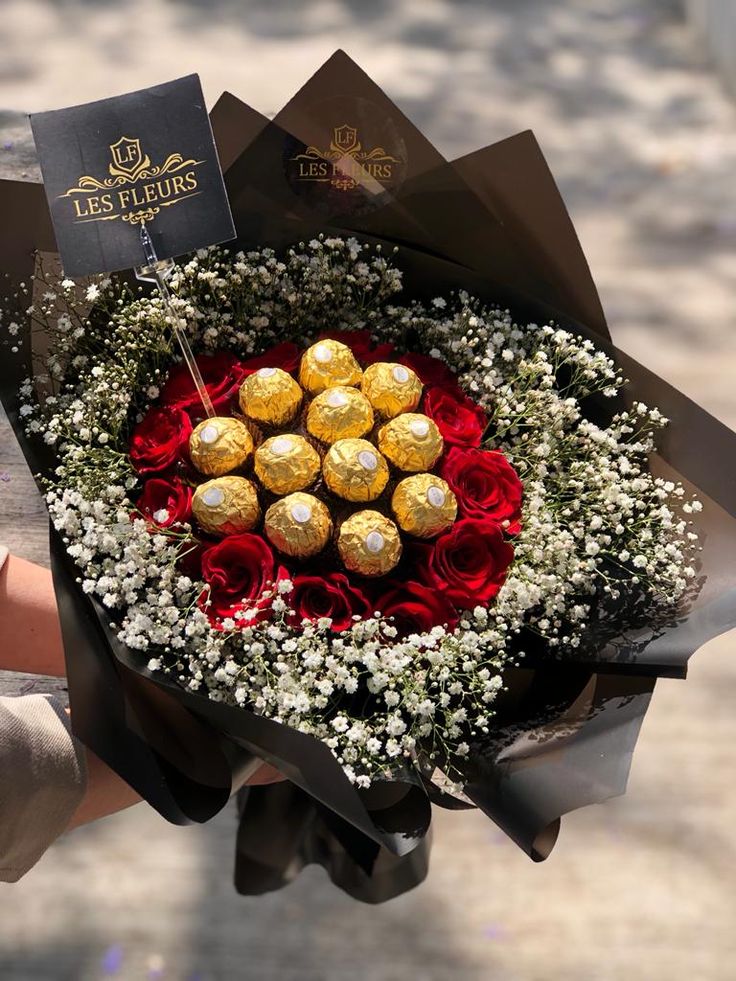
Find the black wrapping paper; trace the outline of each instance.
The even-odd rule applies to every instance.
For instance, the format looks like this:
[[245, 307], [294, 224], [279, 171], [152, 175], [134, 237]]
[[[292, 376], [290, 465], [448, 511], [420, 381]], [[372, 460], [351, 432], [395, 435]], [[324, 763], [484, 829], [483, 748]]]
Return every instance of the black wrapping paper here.
[[[698, 587], [669, 623], [654, 626], [623, 609], [614, 625], [591, 625], [585, 646], [574, 658], [554, 659], [547, 650], [531, 650], [520, 668], [509, 670], [491, 736], [472, 747], [465, 770], [465, 794], [536, 861], [550, 854], [564, 813], [624, 792], [638, 732], [658, 676], [684, 677], [688, 658], [706, 641], [736, 625], [736, 575], [731, 558], [736, 544], [736, 475], [728, 462], [736, 458], [736, 435], [612, 344], [593, 281], [570, 219], [532, 133], [523, 133], [448, 163], [356, 65], [338, 51], [272, 121], [226, 93], [212, 110], [212, 122], [241, 247], [282, 247], [324, 231], [397, 246], [407, 295], [427, 298], [458, 288], [510, 307], [520, 323], [551, 320], [590, 337], [617, 362], [631, 382], [624, 396], [658, 406], [671, 420], [652, 459], [652, 468], [696, 490], [705, 507], [697, 522], [704, 540]], [[148, 672], [139, 655], [125, 649], [109, 629], [103, 608], [78, 590], [74, 565], [52, 532], [52, 560], [67, 655], [75, 732], [171, 822], [204, 821], [225, 805], [235, 773], [258, 756], [282, 770], [289, 782], [243, 792], [236, 855], [236, 886], [243, 893], [267, 892], [289, 882], [305, 863], [320, 862], [340, 888], [362, 901], [381, 902], [415, 885], [426, 875], [431, 804], [455, 808], [467, 804], [442, 792], [429, 773], [413, 772], [364, 792], [352, 787], [327, 748], [317, 741], [244, 710], [210, 702]], [[31, 275], [35, 250], [54, 251], [42, 187], [0, 181], [0, 203], [6, 211], [0, 249], [6, 299], [16, 282]], [[293, 160], [317, 161], [335, 129], [346, 124], [396, 162], [393, 179], [380, 184], [367, 173], [351, 171], [356, 186], [345, 199], [300, 186]], [[22, 358], [4, 358], [0, 378], [4, 404], [34, 473], [52, 465], [47, 452], [24, 439], [17, 416], [17, 385], [30, 366], [30, 333], [21, 337]]]

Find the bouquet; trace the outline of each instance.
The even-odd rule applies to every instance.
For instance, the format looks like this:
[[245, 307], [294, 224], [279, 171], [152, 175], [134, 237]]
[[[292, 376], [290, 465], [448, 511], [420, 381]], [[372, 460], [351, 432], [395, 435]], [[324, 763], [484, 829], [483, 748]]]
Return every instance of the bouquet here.
[[550, 853], [564, 812], [624, 791], [631, 754], [657, 676], [683, 676], [687, 659], [702, 643], [736, 623], [727, 547], [736, 535], [736, 498], [719, 464], [736, 444], [732, 433], [613, 347], [578, 243], [532, 136], [525, 134], [448, 165], [360, 70], [338, 52], [271, 123], [226, 95], [211, 114], [238, 232], [237, 243], [182, 258], [171, 280], [174, 311], [186, 328], [215, 416], [207, 416], [186, 365], [178, 358], [166, 305], [124, 276], [71, 281], [54, 260], [40, 195], [5, 182], [3, 201], [25, 194], [27, 248], [9, 236], [3, 247], [8, 279], [3, 400], [45, 495], [52, 526], [52, 558], [67, 653], [73, 721], [77, 734], [171, 821], [205, 820], [224, 806], [239, 772], [258, 757], [281, 769], [288, 782], [241, 793], [235, 882], [242, 893], [278, 888], [309, 861], [321, 861], [337, 884], [360, 900], [379, 902], [415, 885], [426, 874], [431, 806], [480, 807], [537, 861]]

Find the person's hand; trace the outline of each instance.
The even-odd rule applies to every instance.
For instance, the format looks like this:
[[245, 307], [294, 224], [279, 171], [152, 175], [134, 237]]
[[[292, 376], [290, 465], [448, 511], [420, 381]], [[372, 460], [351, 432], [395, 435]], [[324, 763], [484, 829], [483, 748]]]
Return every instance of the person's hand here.
[[246, 780], [244, 785], [249, 786], [258, 786], [271, 784], [285, 781], [286, 777], [282, 774], [277, 769], [266, 763], [262, 763], [253, 775]]

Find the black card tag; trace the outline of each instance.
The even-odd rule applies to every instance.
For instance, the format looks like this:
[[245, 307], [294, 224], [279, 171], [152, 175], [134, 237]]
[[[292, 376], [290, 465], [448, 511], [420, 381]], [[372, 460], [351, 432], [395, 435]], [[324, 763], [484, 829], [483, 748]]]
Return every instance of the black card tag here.
[[77, 277], [139, 266], [144, 263], [140, 237], [141, 222], [145, 222], [160, 260], [235, 238], [235, 231], [198, 75], [190, 76], [124, 95], [69, 108], [31, 115], [31, 121], [58, 246], [66, 275]]

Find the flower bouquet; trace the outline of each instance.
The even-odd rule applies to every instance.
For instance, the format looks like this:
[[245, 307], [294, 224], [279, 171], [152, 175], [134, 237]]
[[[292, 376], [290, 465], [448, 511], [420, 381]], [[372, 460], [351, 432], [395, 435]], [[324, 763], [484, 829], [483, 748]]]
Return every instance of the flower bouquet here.
[[41, 188], [5, 182], [0, 188], [7, 218], [0, 260], [7, 274], [2, 399], [46, 498], [52, 525], [52, 559], [67, 654], [73, 721], [78, 734], [171, 822], [205, 821], [221, 808], [254, 757], [278, 767], [288, 782], [241, 793], [235, 882], [242, 893], [259, 893], [285, 884], [306, 862], [321, 862], [338, 885], [362, 901], [380, 902], [415, 885], [426, 873], [431, 805], [480, 808], [537, 861], [550, 853], [564, 812], [623, 792], [637, 734], [657, 677], [683, 677], [688, 657], [708, 639], [736, 625], [736, 595], [728, 561], [736, 536], [736, 493], [721, 465], [736, 449], [735, 434], [613, 347], [573, 229], [535, 142], [528, 132], [448, 164], [353, 63], [338, 52], [272, 122], [226, 95], [211, 117], [238, 233], [237, 243], [182, 258], [170, 282], [174, 311], [186, 328], [215, 416], [207, 415], [172, 337], [170, 313], [159, 297], [121, 276], [79, 283], [59, 270]]

